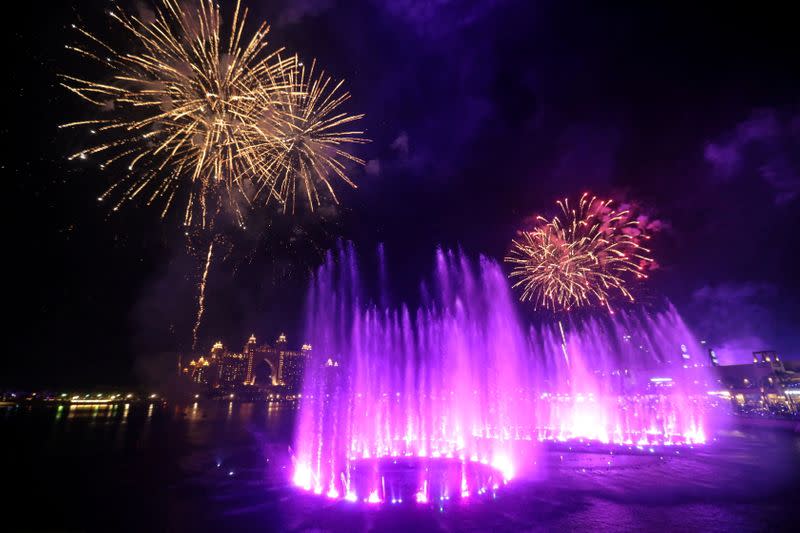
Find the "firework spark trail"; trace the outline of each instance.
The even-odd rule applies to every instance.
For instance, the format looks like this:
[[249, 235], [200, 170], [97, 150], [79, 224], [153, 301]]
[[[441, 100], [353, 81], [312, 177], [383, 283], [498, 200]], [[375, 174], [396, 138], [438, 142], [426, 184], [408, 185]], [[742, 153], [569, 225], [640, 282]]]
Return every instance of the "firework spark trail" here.
[[348, 115], [339, 109], [351, 96], [323, 73], [316, 77], [314, 61], [308, 70], [295, 55], [283, 56], [282, 49], [266, 52], [269, 27], [263, 22], [248, 42], [243, 39], [247, 11], [237, 2], [227, 40], [223, 35], [220, 8], [210, 0], [200, 0], [196, 10], [186, 9], [175, 0], [159, 0], [154, 16], [148, 21], [115, 8], [109, 14], [132, 42], [132, 51], [118, 50], [82, 28], [76, 28], [87, 45], [66, 47], [107, 69], [107, 81], [99, 82], [62, 74], [62, 86], [105, 111], [108, 116], [63, 124], [61, 128], [86, 128], [104, 140], [72, 155], [70, 159], [98, 156], [101, 169], [125, 161], [128, 171], [99, 198], [118, 195], [114, 209], [142, 195], [148, 206], [163, 199], [162, 217], [181, 199], [184, 225], [207, 226], [210, 214], [223, 205], [243, 225], [247, 209], [256, 201], [266, 204], [274, 199], [284, 206], [293, 205], [300, 187], [312, 210], [321, 203], [319, 187], [338, 203], [331, 180], [334, 176], [354, 188], [356, 183], [347, 175], [347, 162], [363, 165], [364, 161], [345, 150], [343, 145], [366, 143], [360, 132], [343, 129], [364, 115]]
[[[68, 159], [95, 160], [101, 169], [114, 170], [115, 179], [98, 200], [113, 199], [113, 211], [140, 197], [148, 207], [159, 203], [162, 219], [173, 210], [180, 212], [187, 231], [197, 227], [213, 240], [220, 236], [214, 229], [220, 214], [228, 215], [243, 229], [254, 206], [275, 203], [294, 214], [297, 194], [303, 196], [312, 212], [326, 197], [338, 204], [333, 182], [340, 181], [355, 189], [356, 183], [348, 174], [349, 164], [365, 164], [344, 146], [369, 142], [349, 126], [364, 115], [349, 115], [339, 109], [351, 95], [324, 73], [315, 74], [315, 61], [308, 70], [296, 55], [284, 54], [282, 48], [267, 51], [269, 27], [263, 22], [249, 38], [244, 35], [248, 10], [237, 0], [230, 28], [224, 30], [219, 5], [212, 0], [198, 0], [193, 9], [178, 0], [156, 0], [152, 16], [132, 16], [114, 5], [108, 14], [131, 48], [118, 49], [85, 29], [74, 26], [84, 44], [66, 47], [106, 71], [100, 82], [73, 75], [61, 75], [61, 85], [99, 110], [97, 117], [70, 122], [59, 127], [85, 130], [100, 141], [73, 154]], [[213, 251], [211, 244], [200, 288], [198, 316], [192, 335], [195, 346], [203, 310], [205, 285]]]
[[77, 29], [98, 51], [72, 46], [67, 47], [85, 57], [101, 62], [109, 71], [110, 80], [102, 83], [67, 75], [62, 76], [62, 85], [85, 100], [110, 111], [109, 117], [68, 123], [61, 127], [89, 127], [104, 141], [74, 154], [70, 158], [96, 156], [101, 157], [100, 168], [125, 160], [128, 172], [99, 197], [104, 200], [112, 191], [120, 190], [115, 209], [140, 195], [147, 195], [146, 204], [151, 205], [158, 199], [164, 199], [163, 216], [180, 197], [185, 197], [184, 224], [204, 227], [209, 223], [208, 214], [224, 204], [241, 224], [244, 217], [243, 209], [253, 200], [248, 196], [246, 179], [273, 179], [249, 174], [245, 171], [259, 167], [247, 159], [261, 154], [243, 152], [241, 148], [247, 137], [244, 132], [258, 127], [264, 104], [278, 99], [279, 93], [294, 91], [286, 74], [295, 67], [295, 58], [282, 59], [278, 51], [266, 54], [268, 27], [263, 23], [246, 44], [241, 40], [248, 11], [237, 3], [227, 45], [223, 43], [220, 10], [213, 2], [202, 0], [195, 11], [183, 10], [176, 0], [162, 0], [153, 18], [146, 21], [116, 9], [109, 14], [134, 44], [133, 51], [118, 51], [84, 29]]
[[562, 350], [567, 366], [571, 365], [570, 364], [567, 346], [567, 343], [562, 321], [558, 319], [558, 323], [562, 341]]
[[198, 308], [195, 323], [192, 332], [192, 351], [196, 350], [198, 339], [198, 334], [205, 308], [204, 304], [206, 283], [208, 274], [212, 261], [214, 241], [212, 240], [209, 245], [204, 268], [198, 288]]
[[643, 279], [647, 277], [646, 271], [655, 264], [642, 242], [650, 238], [643, 226], [630, 209], [614, 210], [611, 200], [602, 201], [584, 194], [573, 208], [568, 200], [558, 201], [562, 214], [550, 220], [537, 216], [537, 225], [533, 230], [520, 232], [520, 238], [512, 241], [512, 247], [505, 261], [513, 266], [510, 278], [516, 280], [513, 286], [522, 288], [520, 299], [556, 311], [564, 311], [597, 304], [604, 306], [613, 313], [610, 301], [613, 296], [618, 294], [633, 302], [633, 297], [627, 286], [629, 278]]

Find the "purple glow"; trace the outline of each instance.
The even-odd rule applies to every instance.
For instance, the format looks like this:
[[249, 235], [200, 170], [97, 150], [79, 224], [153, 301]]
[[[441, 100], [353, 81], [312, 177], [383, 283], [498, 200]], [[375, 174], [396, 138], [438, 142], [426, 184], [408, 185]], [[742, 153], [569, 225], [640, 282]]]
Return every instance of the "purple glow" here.
[[[421, 285], [422, 305], [417, 311], [372, 304], [364, 295], [353, 248], [349, 245], [330, 255], [314, 277], [308, 296], [307, 333], [317, 358], [308, 365], [296, 438], [294, 484], [306, 490], [336, 498], [370, 503], [431, 502], [482, 495], [497, 488], [531, 465], [538, 441], [592, 440], [610, 444], [643, 446], [705, 443], [702, 407], [676, 377], [663, 377], [666, 371], [683, 372], [666, 363], [681, 360], [681, 343], [692, 356], [703, 352], [673, 307], [660, 314], [626, 313], [530, 329], [521, 328], [505, 275], [495, 262], [482, 258], [477, 266], [459, 253], [437, 251], [434, 283]], [[661, 365], [656, 378], [638, 376], [636, 369]], [[385, 273], [381, 272], [380, 301], [386, 302]], [[417, 474], [404, 473], [406, 468], [419, 469]]]

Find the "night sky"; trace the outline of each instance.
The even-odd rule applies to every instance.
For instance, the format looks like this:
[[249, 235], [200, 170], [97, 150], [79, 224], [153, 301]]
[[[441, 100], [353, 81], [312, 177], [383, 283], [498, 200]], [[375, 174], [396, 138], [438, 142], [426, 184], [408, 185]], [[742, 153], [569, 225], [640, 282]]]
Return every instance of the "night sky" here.
[[[353, 97], [346, 110], [367, 113], [362, 125], [373, 142], [357, 149], [369, 165], [355, 173], [360, 189], [342, 192], [342, 206], [325, 208], [325, 220], [276, 218], [233, 238], [233, 253], [210, 273], [207, 317], [201, 333], [204, 347], [218, 338], [237, 349], [251, 331], [268, 340], [284, 329], [293, 345], [301, 343], [303, 293], [309, 272], [320, 263], [320, 252], [341, 237], [353, 240], [363, 255], [369, 255], [384, 241], [395, 292], [411, 291], [431, 267], [435, 246], [461, 247], [469, 253], [501, 258], [522, 219], [537, 213], [550, 214], [557, 197], [585, 192], [636, 202], [669, 227], [655, 238], [654, 253], [660, 265], [641, 296], [645, 303], [669, 297], [698, 335], [715, 345], [723, 363], [748, 362], [750, 350], [776, 349], [786, 358], [800, 358], [800, 283], [797, 266], [800, 214], [800, 75], [796, 18], [773, 4], [670, 2], [662, 6], [607, 6], [594, 2], [506, 0], [323, 0], [279, 1], [249, 0], [251, 28], [263, 18], [272, 24], [270, 42], [318, 59], [333, 76], [345, 79]], [[21, 13], [5, 23], [7, 70], [0, 170], [7, 188], [4, 196], [7, 310], [6, 349], [0, 361], [0, 386], [135, 384], [150, 379], [157, 362], [189, 347], [195, 304], [196, 262], [187, 255], [180, 228], [154, 211], [132, 206], [116, 214], [95, 200], [111, 178], [89, 164], [65, 159], [92, 140], [56, 128], [61, 123], [89, 116], [94, 111], [58, 85], [57, 75], [88, 67], [63, 48], [77, 39], [70, 25], [78, 22], [101, 35], [110, 30], [103, 10], [110, 2], [20, 2]], [[231, 15], [233, 2], [222, 2], [224, 14]], [[520, 306], [522, 317], [537, 318]]]

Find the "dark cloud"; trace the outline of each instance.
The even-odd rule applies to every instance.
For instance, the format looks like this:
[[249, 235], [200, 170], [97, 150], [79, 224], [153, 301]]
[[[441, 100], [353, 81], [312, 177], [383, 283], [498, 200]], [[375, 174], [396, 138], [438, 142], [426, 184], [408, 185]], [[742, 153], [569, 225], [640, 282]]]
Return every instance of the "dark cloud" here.
[[722, 364], [743, 364], [752, 361], [752, 351], [778, 348], [769, 344], [769, 340], [774, 338], [774, 324], [776, 318], [773, 313], [778, 290], [773, 284], [760, 282], [728, 283], [703, 286], [695, 291], [692, 296], [694, 316], [700, 317], [696, 330], [699, 335], [708, 339], [720, 358]]
[[617, 171], [617, 158], [622, 140], [622, 135], [618, 128], [608, 125], [584, 123], [568, 125], [560, 134], [557, 146], [558, 158], [553, 171], [553, 177], [563, 188], [572, 186], [602, 190], [610, 185]]
[[704, 155], [707, 161], [712, 165], [713, 177], [724, 182], [742, 177], [757, 176], [773, 190], [774, 202], [778, 205], [785, 205], [795, 200], [800, 192], [800, 136], [798, 132], [800, 121], [800, 115], [783, 120], [777, 111], [772, 109], [760, 109], [752, 112], [749, 118], [737, 125], [734, 129], [717, 140], [706, 144]]
[[289, 0], [277, 17], [277, 25], [282, 26], [299, 23], [306, 17], [312, 17], [320, 15], [334, 6], [334, 0]]
[[401, 132], [395, 140], [391, 143], [390, 147], [399, 154], [399, 156], [403, 158], [407, 158], [409, 154], [409, 140], [407, 132]]
[[411, 25], [419, 35], [431, 37], [440, 37], [468, 26], [478, 21], [504, 2], [500, 0], [373, 0], [380, 6], [384, 8], [387, 12]]
[[381, 167], [380, 160], [376, 159], [371, 159], [366, 162], [365, 168], [365, 174], [372, 176], [376, 176], [380, 175], [381, 171]]
[[147, 24], [151, 24], [156, 20], [156, 16], [155, 12], [152, 8], [152, 6], [144, 2], [138, 1], [140, 2], [135, 2], [134, 6], [136, 13], [141, 21]]

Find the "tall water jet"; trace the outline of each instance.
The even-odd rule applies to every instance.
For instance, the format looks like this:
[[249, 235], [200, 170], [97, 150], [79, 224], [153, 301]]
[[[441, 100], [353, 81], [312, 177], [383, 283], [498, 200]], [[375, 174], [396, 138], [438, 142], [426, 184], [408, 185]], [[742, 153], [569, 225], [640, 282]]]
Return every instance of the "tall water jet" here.
[[361, 281], [356, 254], [349, 242], [330, 253], [311, 281], [307, 299], [306, 334], [314, 347], [314, 359], [308, 363], [295, 441], [293, 481], [298, 487], [330, 497], [373, 503], [427, 502], [464, 498], [493, 491], [533, 461], [530, 454], [541, 450], [540, 442], [587, 440], [622, 446], [680, 446], [704, 443], [703, 407], [692, 387], [702, 388], [695, 366], [701, 348], [671, 305], [655, 315], [639, 310], [527, 328], [521, 325], [506, 277], [497, 263], [484, 257], [472, 262], [460, 252], [437, 250], [432, 278], [420, 285], [419, 306], [389, 307], [383, 257], [380, 250], [380, 283], [374, 299]]
[[[511, 458], [513, 441], [520, 438], [519, 428], [530, 427], [533, 421], [525, 404], [527, 338], [517, 319], [505, 277], [496, 263], [483, 259], [474, 265], [460, 253], [437, 251], [434, 283], [421, 289], [423, 304], [413, 312], [404, 305], [394, 309], [373, 304], [364, 294], [352, 245], [345, 245], [330, 255], [314, 277], [308, 296], [307, 333], [313, 344], [315, 354], [324, 354], [324, 361], [309, 365], [298, 427], [295, 483], [318, 493], [362, 499], [388, 499], [380, 486], [371, 487], [368, 494], [353, 493], [353, 461], [376, 458], [447, 458], [460, 461], [462, 473], [457, 488], [459, 497], [486, 487], [471, 487], [471, 478], [492, 477], [492, 473], [467, 467], [470, 462], [490, 466], [498, 471], [492, 486], [513, 477]], [[416, 499], [427, 500], [431, 489], [424, 486], [416, 487]]]
[[[713, 381], [703, 359], [704, 351], [671, 303], [657, 313], [636, 309], [605, 316], [592, 316], [567, 321], [567, 326], [546, 324], [538, 328], [531, 327], [531, 353], [536, 366], [533, 387], [538, 393], [536, 404], [536, 433], [539, 440], [565, 441], [583, 439], [622, 445], [648, 445], [701, 444], [705, 442], [705, 395]], [[570, 353], [570, 361], [564, 361], [563, 352]]]

